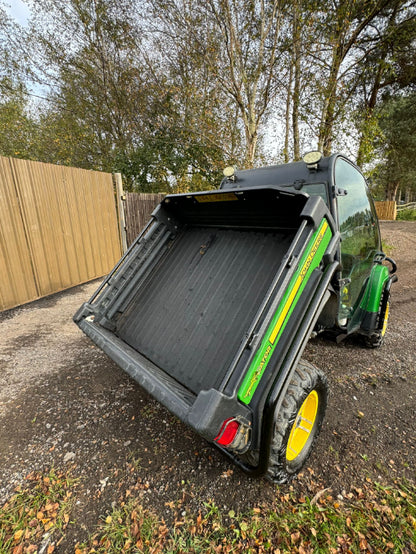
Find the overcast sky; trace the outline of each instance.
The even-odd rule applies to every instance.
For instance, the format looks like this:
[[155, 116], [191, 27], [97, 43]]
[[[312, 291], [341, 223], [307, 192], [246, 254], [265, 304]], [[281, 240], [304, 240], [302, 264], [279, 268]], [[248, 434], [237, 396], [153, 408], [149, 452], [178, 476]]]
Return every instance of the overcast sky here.
[[29, 9], [22, 0], [4, 0], [4, 6], [6, 10], [18, 23], [22, 25], [26, 25], [28, 21], [30, 15], [30, 11]]

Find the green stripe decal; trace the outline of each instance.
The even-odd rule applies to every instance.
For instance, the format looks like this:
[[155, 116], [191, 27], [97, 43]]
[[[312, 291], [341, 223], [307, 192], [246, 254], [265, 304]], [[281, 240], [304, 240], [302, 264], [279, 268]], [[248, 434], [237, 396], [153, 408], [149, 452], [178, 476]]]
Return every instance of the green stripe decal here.
[[241, 402], [249, 404], [291, 315], [302, 293], [313, 270], [318, 267], [329, 243], [332, 237], [332, 233], [329, 227], [327, 220], [323, 219], [319, 227], [310, 240], [305, 252], [302, 257], [297, 270], [292, 278], [273, 318], [268, 328], [260, 347], [254, 357], [248, 371], [238, 392], [238, 397]]

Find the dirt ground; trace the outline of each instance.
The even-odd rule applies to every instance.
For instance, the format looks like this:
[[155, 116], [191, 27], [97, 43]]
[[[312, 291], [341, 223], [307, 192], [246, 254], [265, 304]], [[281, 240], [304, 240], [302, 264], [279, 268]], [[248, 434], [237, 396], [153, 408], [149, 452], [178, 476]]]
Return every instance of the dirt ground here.
[[[184, 509], [197, 511], [210, 499], [226, 510], [244, 510], [272, 500], [276, 494], [276, 487], [265, 480], [249, 478], [225, 459], [222, 454], [186, 427], [156, 402], [86, 338], [72, 322], [72, 315], [97, 287], [96, 281], [0, 314], [0, 502], [4, 501], [31, 470], [71, 467], [74, 475], [80, 478], [71, 525], [58, 551], [70, 552], [77, 541], [83, 540], [94, 531], [100, 518], [134, 486], [143, 504], [168, 521], [171, 512], [166, 503], [180, 499]], [[413, 271], [416, 266], [416, 222], [382, 222], [383, 241], [398, 264], [399, 282], [394, 286], [388, 332], [384, 346], [376, 350], [364, 349], [351, 340], [338, 345], [320, 338], [310, 341], [304, 357], [326, 371], [331, 385], [331, 396], [322, 432], [306, 468], [292, 486], [309, 495], [328, 487], [337, 495], [342, 495], [368, 478], [387, 484], [402, 476], [415, 481], [416, 449], [416, 290]]]

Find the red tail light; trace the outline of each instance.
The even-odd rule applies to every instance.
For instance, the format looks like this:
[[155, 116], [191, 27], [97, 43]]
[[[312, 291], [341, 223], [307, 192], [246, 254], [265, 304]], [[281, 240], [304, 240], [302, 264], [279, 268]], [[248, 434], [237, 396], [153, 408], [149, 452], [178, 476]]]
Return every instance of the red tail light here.
[[229, 418], [223, 422], [221, 429], [218, 435], [214, 440], [220, 445], [227, 446], [231, 444], [235, 438], [237, 433], [240, 426], [239, 422], [234, 418]]

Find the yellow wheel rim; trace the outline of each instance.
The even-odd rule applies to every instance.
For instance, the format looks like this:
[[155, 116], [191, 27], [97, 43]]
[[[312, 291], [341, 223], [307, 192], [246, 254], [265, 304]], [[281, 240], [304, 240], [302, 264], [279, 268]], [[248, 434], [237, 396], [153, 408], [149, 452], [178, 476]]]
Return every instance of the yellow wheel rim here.
[[381, 333], [382, 336], [384, 337], [385, 334], [387, 329], [389, 313], [389, 302], [387, 302], [384, 318], [383, 325]]
[[318, 410], [318, 394], [314, 389], [306, 398], [297, 414], [295, 421], [292, 427], [287, 446], [286, 453], [286, 457], [287, 461], [292, 461], [302, 452], [310, 436], [314, 426]]

